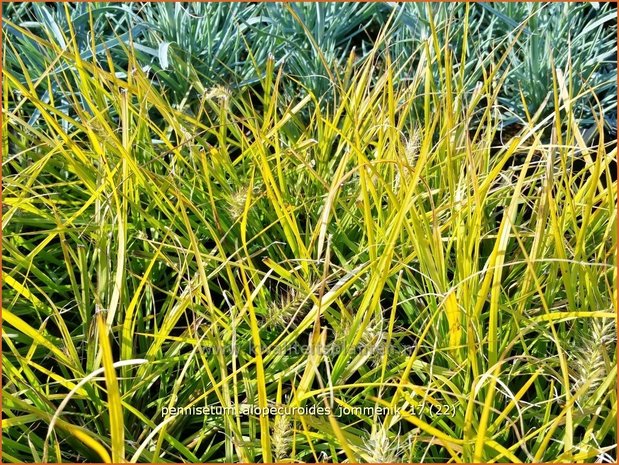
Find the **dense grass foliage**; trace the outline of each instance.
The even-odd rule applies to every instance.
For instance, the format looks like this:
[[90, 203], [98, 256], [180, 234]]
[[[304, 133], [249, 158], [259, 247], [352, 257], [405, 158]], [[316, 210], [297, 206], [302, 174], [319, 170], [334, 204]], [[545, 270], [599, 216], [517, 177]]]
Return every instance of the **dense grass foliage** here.
[[[574, 96], [579, 95], [573, 112], [583, 128], [598, 127], [590, 108], [602, 104], [607, 130], [615, 131], [617, 108], [616, 6], [611, 3], [481, 3], [477, 4], [377, 3], [189, 3], [185, 2], [154, 4], [142, 3], [46, 4], [8, 3], [4, 8], [5, 33], [17, 50], [5, 49], [7, 65], [18, 73], [20, 58], [27, 65], [32, 80], [48, 72], [45, 66], [55, 58], [49, 50], [37, 44], [36, 36], [63, 48], [70, 40], [67, 34], [70, 26], [83, 60], [109, 50], [119, 68], [127, 69], [122, 45], [132, 42], [137, 61], [157, 87], [168, 95], [171, 104], [183, 106], [198, 100], [208, 87], [220, 84], [240, 88], [252, 86], [265, 77], [267, 62], [272, 57], [290, 78], [299, 81], [316, 95], [333, 98], [338, 94], [331, 81], [353, 53], [355, 65], [361, 66], [374, 47], [389, 43], [392, 61], [399, 64], [408, 63], [414, 68], [423, 52], [439, 61], [440, 49], [424, 50], [429, 37], [453, 49], [453, 67], [465, 69], [464, 91], [472, 93], [478, 81], [482, 80], [480, 62], [487, 68], [497, 64], [506, 81], [499, 87], [498, 99], [504, 124], [527, 120], [527, 116], [541, 109], [545, 117], [555, 112], [551, 92], [554, 67], [571, 71], [566, 77]], [[287, 84], [281, 91], [295, 96], [300, 88]], [[394, 76], [395, 80], [410, 79], [411, 69]], [[381, 40], [379, 30], [388, 27], [388, 36]], [[28, 35], [14, 26], [26, 28]]]
[[[53, 8], [24, 3], [7, 9], [16, 18], [4, 32], [3, 123], [3, 462], [587, 462], [616, 460], [616, 248], [616, 141], [609, 140], [605, 118], [617, 105], [578, 73], [574, 58], [551, 67], [543, 88], [545, 105], [536, 104], [533, 86], [516, 95], [517, 67], [509, 67], [527, 33], [524, 28], [481, 60], [472, 51], [470, 26], [504, 17], [484, 7], [412, 5], [388, 18], [359, 57], [348, 53], [355, 38], [320, 37], [340, 10], [365, 16], [393, 10], [392, 6], [247, 5], [74, 6], [72, 21]], [[287, 59], [247, 47], [229, 17], [246, 15], [247, 32], [278, 15], [290, 14], [277, 36], [290, 55]], [[428, 14], [428, 30], [409, 57], [393, 26]], [[157, 21], [163, 47], [128, 41], [127, 29]], [[251, 83], [204, 81], [204, 75], [220, 76], [224, 58], [237, 62]], [[504, 130], [506, 96], [521, 103], [519, 131], [509, 136]], [[189, 21], [202, 44], [195, 50], [178, 21]], [[46, 19], [45, 35], [22, 22], [34, 14]], [[460, 46], [449, 47], [444, 34], [457, 23]], [[594, 7], [575, 5], [565, 21], [590, 13]], [[605, 19], [586, 31], [603, 43]], [[145, 68], [144, 58], [154, 49], [161, 69]], [[312, 37], [313, 53], [294, 44], [298, 37]], [[287, 407], [272, 416], [246, 409]], [[193, 21], [184, 8], [205, 9]], [[304, 71], [301, 52], [315, 54]], [[586, 131], [582, 124], [583, 107], [592, 120]], [[357, 23], [339, 32], [350, 37]], [[472, 22], [449, 22], [461, 14]], [[320, 407], [324, 414], [298, 414]]]

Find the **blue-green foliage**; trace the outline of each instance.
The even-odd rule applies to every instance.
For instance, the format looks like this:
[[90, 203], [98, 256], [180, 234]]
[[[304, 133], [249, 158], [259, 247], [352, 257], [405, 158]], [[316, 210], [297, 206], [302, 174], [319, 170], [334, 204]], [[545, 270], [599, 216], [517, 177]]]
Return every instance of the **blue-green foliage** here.
[[[506, 75], [499, 97], [502, 116], [506, 121], [522, 119], [540, 109], [546, 115], [554, 111], [553, 75], [558, 68], [566, 75], [572, 97], [587, 94], [574, 102], [583, 126], [592, 126], [601, 109], [610, 127], [616, 119], [616, 39], [617, 35], [616, 8], [613, 4], [541, 3], [420, 4], [415, 3], [182, 3], [7, 4], [4, 9], [5, 35], [11, 36], [12, 47], [5, 47], [5, 66], [16, 69], [12, 64], [20, 59], [27, 63], [32, 79], [44, 72], [48, 52], [24, 31], [62, 44], [75, 39], [86, 57], [103, 54], [107, 49], [120, 64], [123, 59], [122, 47], [130, 44], [137, 49], [143, 66], [149, 68], [154, 83], [174, 102], [189, 102], [214, 85], [223, 85], [235, 89], [257, 84], [264, 78], [269, 58], [273, 59], [275, 73], [280, 69], [287, 78], [283, 90], [294, 97], [302, 86], [327, 99], [335, 77], [343, 72], [345, 63], [354, 51], [355, 63], [363, 61], [382, 30], [386, 31], [390, 58], [396, 65], [415, 66], [433, 29], [452, 50], [456, 69], [464, 68], [464, 87], [471, 93], [484, 71], [501, 62], [498, 75]], [[427, 47], [431, 56], [442, 51]]]

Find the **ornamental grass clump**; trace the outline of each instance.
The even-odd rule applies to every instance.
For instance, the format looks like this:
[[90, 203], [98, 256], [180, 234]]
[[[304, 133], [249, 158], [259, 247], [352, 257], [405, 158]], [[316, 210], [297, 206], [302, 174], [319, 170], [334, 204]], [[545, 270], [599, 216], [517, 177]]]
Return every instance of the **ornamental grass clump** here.
[[[372, 49], [363, 65], [343, 64], [344, 80], [333, 74], [334, 99], [326, 105], [307, 87], [292, 97], [284, 92], [290, 77], [274, 63], [252, 92], [230, 89], [224, 99], [202, 94], [192, 107], [172, 104], [170, 95], [155, 88], [130, 43], [120, 47], [125, 59], [118, 65], [109, 52], [86, 56], [71, 39], [63, 46], [38, 38], [52, 56], [35, 79], [18, 58], [4, 68], [3, 91], [3, 462], [269, 462], [278, 461], [541, 462], [586, 462], [614, 454], [616, 446], [616, 245], [616, 144], [604, 138], [602, 108], [593, 106], [598, 142], [587, 143], [572, 109], [583, 95], [572, 93], [570, 66], [553, 68], [549, 93], [554, 112], [527, 114], [514, 136], [496, 142], [501, 126], [499, 90], [509, 70], [477, 62], [481, 82], [472, 96], [465, 88], [465, 67], [435, 33], [425, 38], [414, 67], [391, 61], [387, 42]], [[266, 410], [275, 404], [292, 410], [278, 415], [255, 414], [248, 407]], [[323, 414], [301, 413], [321, 406]], [[338, 351], [325, 350], [336, 340]]]

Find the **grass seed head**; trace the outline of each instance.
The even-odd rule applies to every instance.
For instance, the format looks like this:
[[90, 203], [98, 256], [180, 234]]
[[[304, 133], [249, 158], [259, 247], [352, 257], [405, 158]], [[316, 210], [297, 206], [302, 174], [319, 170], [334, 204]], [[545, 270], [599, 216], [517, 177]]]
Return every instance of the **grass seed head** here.
[[401, 457], [402, 449], [401, 445], [397, 439], [390, 439], [387, 434], [387, 432], [383, 427], [379, 427], [371, 432], [364, 445], [364, 455], [368, 455], [368, 463], [397, 463], [401, 462]]
[[228, 200], [228, 205], [229, 211], [233, 220], [237, 220], [242, 214], [245, 208], [245, 204], [247, 199], [248, 190], [246, 186], [241, 186], [238, 190], [234, 191], [230, 196]]
[[420, 147], [421, 138], [419, 129], [414, 129], [410, 137], [406, 140], [405, 155], [407, 160], [410, 165], [414, 166], [418, 156]]
[[287, 288], [281, 292], [278, 298], [273, 299], [268, 308], [267, 319], [267, 325], [272, 328], [283, 328], [300, 320], [305, 315], [309, 301], [304, 299], [297, 289], [293, 288]]
[[614, 323], [611, 319], [594, 319], [589, 324], [590, 328], [582, 338], [578, 338], [577, 342], [578, 346], [573, 352], [571, 357], [572, 361], [571, 365], [573, 369], [572, 376], [574, 380], [572, 387], [573, 393], [579, 390], [586, 382], [591, 381], [587, 394], [593, 392], [600, 384], [607, 374], [606, 359], [610, 352], [614, 351], [613, 347], [616, 341], [616, 333]]
[[217, 100], [221, 102], [225, 102], [228, 101], [231, 95], [231, 91], [227, 88], [221, 85], [216, 85], [208, 90], [203, 96], [207, 99], [212, 99]]
[[277, 415], [274, 421], [272, 434], [271, 438], [275, 459], [279, 461], [288, 457], [290, 450], [290, 446], [292, 441], [291, 436], [292, 430], [290, 422], [288, 417], [284, 415]]

